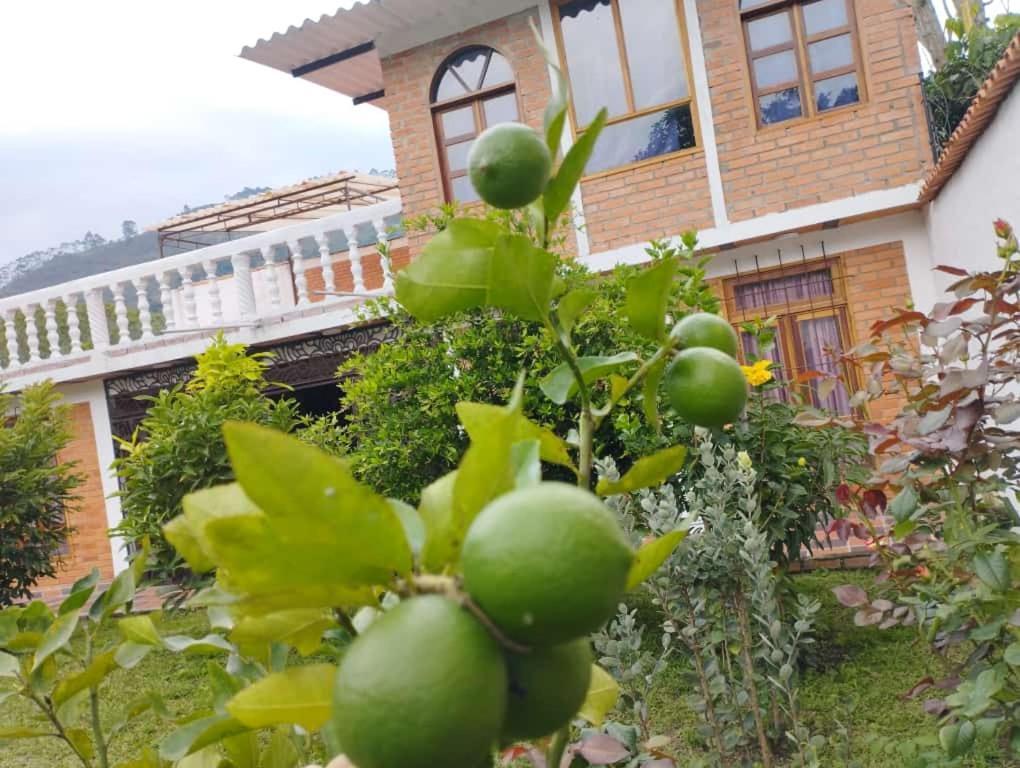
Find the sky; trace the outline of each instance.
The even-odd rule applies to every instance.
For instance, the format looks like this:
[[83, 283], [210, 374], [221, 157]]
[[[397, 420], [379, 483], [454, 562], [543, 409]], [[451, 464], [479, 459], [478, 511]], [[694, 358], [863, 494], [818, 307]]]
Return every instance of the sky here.
[[370, 105], [353, 106], [345, 96], [238, 57], [243, 46], [304, 21], [352, 4], [354, 0], [90, 0], [0, 1], [0, 265], [29, 252], [79, 238], [89, 229], [108, 238], [120, 237], [121, 221], [132, 218], [141, 227], [155, 224], [188, 206], [219, 201], [246, 186], [281, 186], [338, 170], [393, 169], [386, 113]]

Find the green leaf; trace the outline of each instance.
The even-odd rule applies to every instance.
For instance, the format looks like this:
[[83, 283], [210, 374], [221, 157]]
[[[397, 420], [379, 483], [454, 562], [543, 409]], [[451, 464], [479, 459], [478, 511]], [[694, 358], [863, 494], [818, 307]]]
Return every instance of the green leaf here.
[[212, 570], [217, 566], [205, 535], [205, 526], [213, 520], [261, 515], [261, 510], [247, 497], [239, 484], [233, 483], [199, 491], [185, 496], [182, 503], [184, 513], [164, 526], [164, 534], [195, 572], [202, 573]]
[[412, 552], [416, 556], [420, 554], [425, 541], [425, 528], [423, 520], [415, 508], [398, 499], [391, 498], [387, 500], [400, 522], [406, 535], [408, 544]]
[[582, 313], [588, 308], [598, 295], [595, 291], [585, 288], [578, 288], [567, 293], [559, 302], [556, 309], [557, 316], [562, 331], [569, 336]]
[[547, 185], [543, 198], [546, 216], [550, 222], [555, 222], [569, 206], [572, 195], [583, 174], [608, 117], [608, 112], [604, 107], [574, 142], [554, 176]]
[[610, 398], [613, 405], [617, 404], [624, 396], [628, 390], [629, 380], [626, 378], [616, 374], [609, 375], [610, 393]]
[[100, 574], [98, 569], [94, 568], [89, 574], [74, 583], [68, 595], [61, 604], [59, 608], [59, 614], [63, 614], [78, 610], [83, 607], [91, 596], [99, 580]]
[[540, 444], [538, 440], [528, 440], [512, 444], [511, 450], [511, 465], [514, 478], [514, 488], [520, 488], [529, 487], [541, 483]]
[[976, 731], [974, 724], [968, 720], [964, 720], [959, 723], [945, 726], [939, 731], [939, 742], [950, 758], [957, 758], [969, 752], [975, 743]]
[[659, 568], [671, 555], [688, 533], [684, 530], [675, 530], [663, 536], [644, 543], [637, 552], [628, 576], [627, 591], [632, 590], [654, 574]]
[[115, 652], [115, 660], [118, 666], [123, 669], [131, 669], [137, 665], [153, 649], [153, 645], [143, 645], [130, 642], [126, 642], [118, 646]]
[[[580, 357], [577, 362], [583, 380], [589, 384], [639, 360], [638, 354], [631, 352], [624, 352], [613, 356], [600, 356]], [[560, 365], [540, 381], [540, 388], [552, 402], [561, 406], [577, 394], [578, 388], [576, 380], [570, 367], [565, 363]]]
[[57, 617], [43, 634], [35, 653], [33, 666], [31, 670], [33, 674], [51, 656], [60, 650], [64, 649], [71, 638], [78, 624], [79, 616], [77, 610]]
[[590, 685], [584, 702], [577, 715], [596, 726], [601, 726], [607, 716], [614, 708], [619, 697], [620, 689], [615, 679], [598, 665], [593, 665]]
[[650, 366], [642, 385], [642, 409], [645, 419], [657, 435], [661, 432], [661, 423], [658, 406], [658, 390], [668, 362], [664, 359]]
[[19, 739], [34, 738], [50, 736], [50, 732], [42, 730], [24, 727], [0, 727], [0, 741]]
[[116, 575], [108, 589], [95, 600], [89, 610], [89, 618], [97, 623], [107, 618], [124, 606], [134, 598], [136, 588], [133, 569], [129, 568]]
[[889, 504], [889, 512], [898, 524], [907, 521], [916, 510], [918, 505], [918, 498], [912, 486], [906, 484]]
[[558, 257], [535, 246], [524, 236], [503, 234], [499, 226], [489, 221], [461, 218], [452, 221], [426, 245], [421, 254], [397, 275], [395, 285], [397, 301], [420, 322], [432, 322], [460, 311], [485, 307], [501, 308], [524, 320], [541, 321], [548, 315]]
[[983, 553], [978, 552], [973, 556], [972, 563], [975, 575], [986, 585], [995, 592], [1004, 592], [1008, 590], [1011, 584], [1008, 563], [1001, 552]]
[[17, 657], [0, 650], [0, 677], [16, 677], [20, 670], [20, 665]]
[[678, 445], [658, 451], [654, 454], [639, 459], [621, 479], [615, 482], [602, 478], [597, 485], [596, 492], [600, 495], [605, 496], [628, 493], [644, 488], [660, 486], [683, 469], [687, 453], [687, 447]]
[[231, 736], [246, 732], [250, 729], [227, 714], [214, 714], [209, 716], [198, 718], [184, 724], [165, 738], [160, 744], [159, 754], [164, 760], [177, 761], [208, 746]]
[[264, 616], [243, 618], [236, 625], [230, 635], [232, 641], [242, 649], [258, 645], [266, 645], [273, 642], [280, 642], [292, 646], [303, 656], [307, 656], [319, 649], [325, 631], [338, 625], [328, 611], [320, 609], [299, 609], [268, 614]]
[[222, 653], [232, 653], [234, 649], [231, 643], [218, 635], [210, 634], [200, 638], [192, 638], [180, 635], [168, 636], [162, 639], [164, 647], [171, 652], [195, 656], [214, 655]]
[[423, 566], [428, 572], [439, 572], [448, 563], [456, 558], [457, 547], [453, 532], [455, 515], [453, 498], [457, 474], [455, 470], [445, 475], [425, 488], [422, 492], [418, 511], [425, 525], [426, 537], [422, 557]]
[[1003, 656], [1004, 661], [1011, 666], [1020, 667], [1020, 640], [1009, 645], [1005, 650]]
[[95, 657], [89, 665], [81, 672], [61, 680], [57, 684], [52, 697], [54, 705], [59, 706], [81, 691], [97, 687], [117, 666], [115, 658], [115, 652], [109, 651]]
[[[218, 742], [186, 756], [175, 764], [173, 768], [225, 768]], [[233, 737], [228, 736], [217, 740], [219, 743]]]
[[667, 309], [671, 293], [672, 284], [678, 268], [678, 262], [673, 258], [663, 260], [629, 279], [627, 283], [625, 307], [626, 317], [634, 331], [654, 341], [662, 341], [666, 335], [665, 324]]
[[227, 705], [228, 712], [240, 722], [252, 728], [261, 728], [275, 725], [296, 724], [311, 732], [317, 731], [329, 718], [331, 710], [336, 667], [330, 664], [316, 664], [289, 668], [285, 671], [269, 675], [238, 693]]
[[65, 731], [67, 739], [79, 754], [90, 760], [95, 757], [95, 751], [89, 731], [81, 728], [73, 728]]
[[137, 615], [121, 619], [118, 623], [118, 628], [125, 640], [141, 645], [162, 646], [162, 640], [150, 616], [146, 615]]
[[536, 42], [550, 70], [553, 86], [551, 95], [544, 112], [544, 128], [546, 136], [547, 145], [552, 156], [556, 157], [558, 153], [563, 129], [566, 121], [569, 87], [566, 79], [559, 65], [559, 61], [554, 51], [547, 46], [540, 33], [532, 21], [532, 31]]

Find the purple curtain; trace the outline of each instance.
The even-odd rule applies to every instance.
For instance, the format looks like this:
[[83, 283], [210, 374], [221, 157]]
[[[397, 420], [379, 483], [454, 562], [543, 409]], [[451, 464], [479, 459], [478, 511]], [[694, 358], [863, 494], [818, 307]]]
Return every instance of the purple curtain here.
[[[838, 358], [843, 352], [837, 316], [827, 316], [796, 321], [801, 341], [806, 370], [815, 370], [838, 376], [842, 373]], [[817, 407], [843, 415], [848, 414], [851, 410], [848, 394], [841, 380], [829, 396], [823, 399], [819, 397], [818, 390], [820, 380], [812, 380], [810, 384], [814, 403]]]
[[774, 278], [755, 283], [750, 283], [736, 286], [734, 296], [737, 309], [743, 310], [760, 308], [775, 305], [784, 305], [812, 300], [818, 298], [827, 298], [833, 295], [832, 271], [825, 269]]

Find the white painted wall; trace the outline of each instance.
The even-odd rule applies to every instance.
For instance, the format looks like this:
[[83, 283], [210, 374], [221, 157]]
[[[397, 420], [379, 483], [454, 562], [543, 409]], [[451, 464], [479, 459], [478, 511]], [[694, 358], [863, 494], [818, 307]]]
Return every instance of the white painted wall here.
[[[927, 222], [933, 265], [946, 264], [973, 270], [991, 270], [999, 267], [992, 221], [1001, 217], [1020, 230], [1020, 87], [1014, 87], [991, 124], [973, 146], [960, 168], [928, 208]], [[937, 284], [943, 288], [951, 282], [952, 277], [939, 275]]]

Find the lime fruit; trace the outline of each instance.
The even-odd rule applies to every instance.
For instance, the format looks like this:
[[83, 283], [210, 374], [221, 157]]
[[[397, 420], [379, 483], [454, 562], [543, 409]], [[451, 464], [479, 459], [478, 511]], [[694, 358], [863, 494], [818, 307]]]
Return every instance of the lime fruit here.
[[731, 357], [715, 348], [707, 347], [696, 347], [680, 351], [666, 373], [665, 380], [666, 391], [673, 408], [679, 416], [695, 425], [705, 427], [719, 427], [735, 420], [742, 412], [747, 399], [747, 381], [738, 363]]
[[552, 159], [546, 144], [533, 129], [520, 123], [502, 123], [487, 129], [475, 141], [468, 155], [468, 168], [471, 181], [482, 200], [494, 207], [502, 209], [519, 208], [529, 204], [541, 195], [550, 176]]
[[672, 329], [671, 336], [678, 342], [681, 349], [704, 347], [714, 348], [736, 359], [738, 344], [738, 338], [733, 328], [724, 318], [708, 313], [695, 313], [680, 320]]
[[463, 545], [461, 560], [465, 588], [485, 613], [513, 640], [526, 645], [555, 645], [589, 634], [613, 616], [624, 590], [634, 555], [612, 512], [593, 493], [562, 483], [542, 483], [501, 496], [484, 508], [467, 531]]
[[590, 684], [593, 655], [587, 637], [556, 646], [534, 648], [527, 654], [508, 654], [509, 690], [506, 719], [503, 731], [504, 743], [538, 738], [551, 734], [569, 723], [583, 704]]
[[338, 738], [347, 756], [360, 768], [478, 768], [500, 736], [506, 709], [507, 674], [503, 651], [479, 621], [448, 598], [432, 595], [410, 598], [383, 615], [352, 643], [342, 660], [338, 672], [333, 715]]

